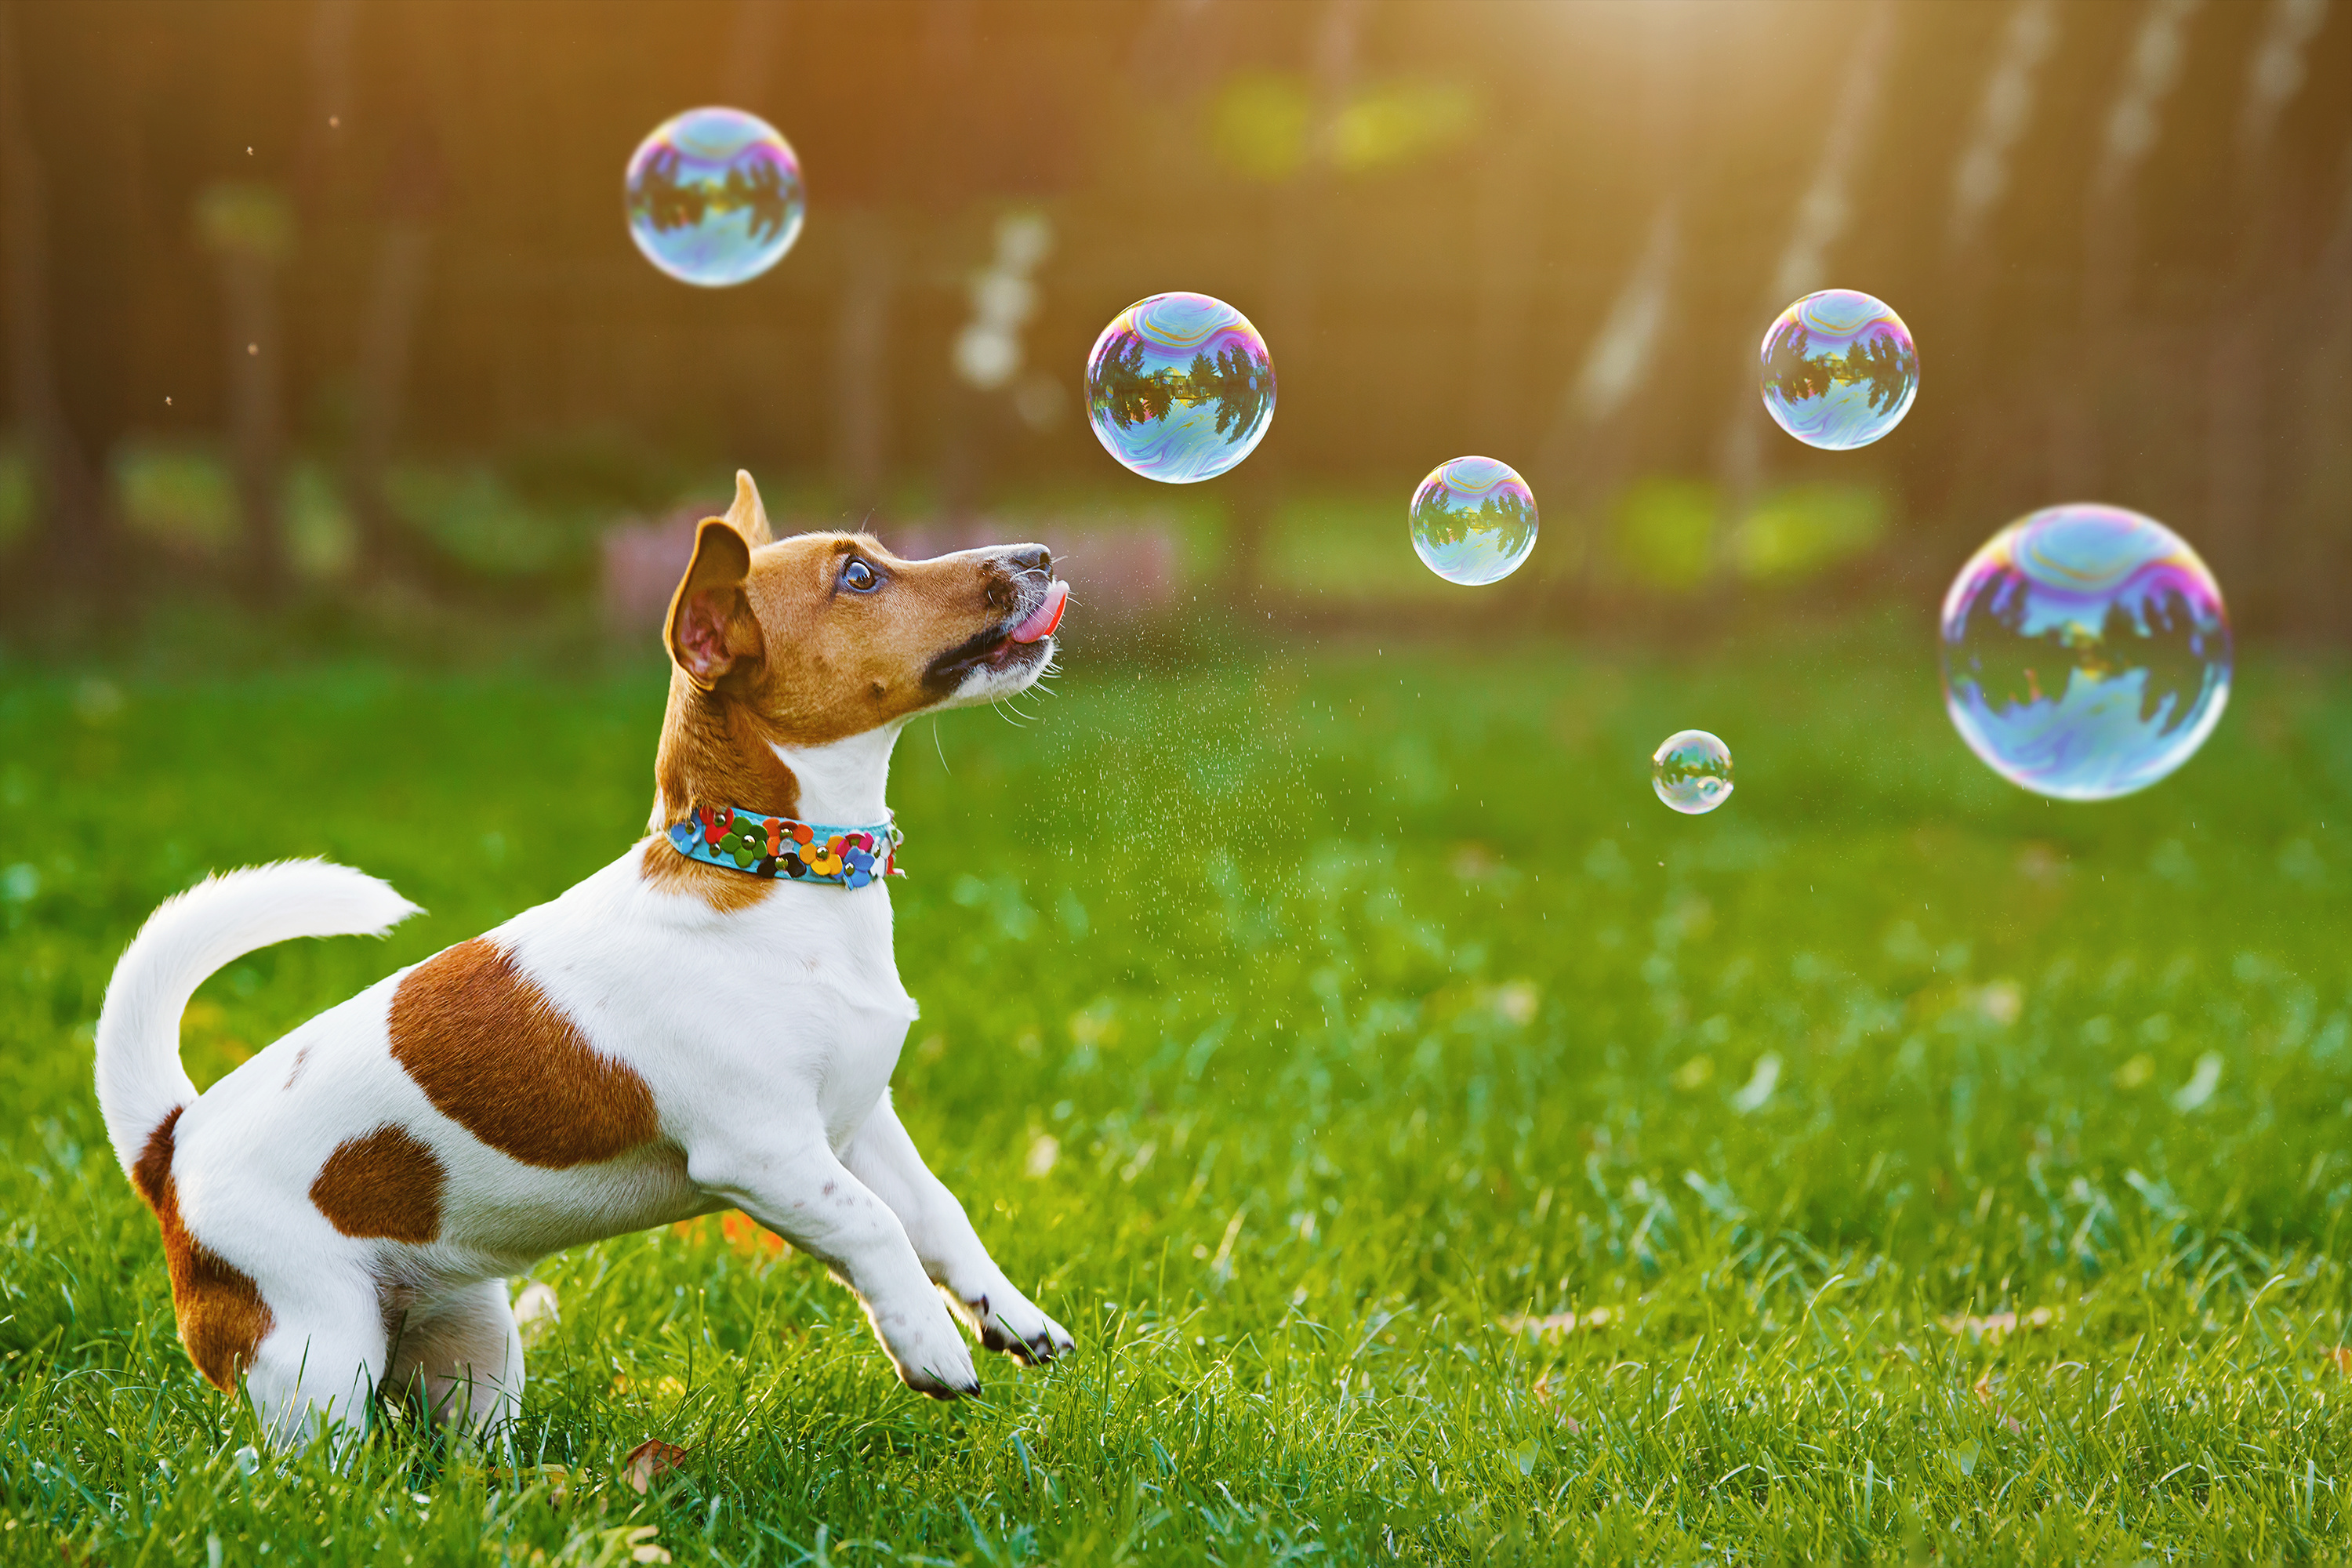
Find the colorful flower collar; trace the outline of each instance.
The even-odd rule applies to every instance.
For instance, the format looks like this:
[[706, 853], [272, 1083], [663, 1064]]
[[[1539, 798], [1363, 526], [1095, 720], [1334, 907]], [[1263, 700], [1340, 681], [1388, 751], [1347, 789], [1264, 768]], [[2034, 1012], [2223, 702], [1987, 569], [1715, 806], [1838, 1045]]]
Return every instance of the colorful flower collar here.
[[895, 866], [895, 846], [904, 838], [892, 822], [860, 828], [817, 825], [729, 807], [709, 808], [697, 805], [689, 820], [673, 825], [666, 831], [673, 847], [691, 859], [757, 876], [863, 888], [884, 875], [904, 875]]

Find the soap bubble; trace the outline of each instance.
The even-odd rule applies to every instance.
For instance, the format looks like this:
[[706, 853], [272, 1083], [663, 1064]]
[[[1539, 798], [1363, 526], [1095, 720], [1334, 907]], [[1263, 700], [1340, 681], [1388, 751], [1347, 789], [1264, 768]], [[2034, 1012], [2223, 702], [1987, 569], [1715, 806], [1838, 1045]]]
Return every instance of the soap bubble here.
[[1996, 773], [2022, 786], [2061, 799], [2106, 799], [2152, 785], [2188, 760], [2213, 730], [2226, 706], [2231, 673], [2232, 637], [2220, 588], [2196, 552], [2163, 525], [2135, 511], [2104, 505], [2076, 504], [2039, 510], [2000, 531], [1969, 561], [1948, 590], [1940, 619], [1947, 707], [1963, 739]]
[[1085, 379], [1089, 422], [1101, 443], [1123, 466], [1146, 478], [1171, 483], [1192, 483], [1223, 475], [1247, 457], [1265, 435], [1274, 410], [1276, 389], [1270, 357], [1263, 337], [1244, 316], [1220, 300], [1196, 293], [1171, 292], [1150, 296], [1121, 311], [1099, 335], [1089, 355]]
[[1734, 789], [1731, 754], [1722, 740], [1706, 731], [1687, 730], [1674, 734], [1662, 743], [1653, 755], [1653, 786], [1659, 799], [1672, 809], [1688, 816], [1711, 812], [1729, 798]]
[[1538, 537], [1538, 511], [1529, 488], [1515, 469], [1495, 459], [1475, 456], [1454, 458], [1431, 472], [1416, 489], [1410, 508], [1411, 531], [1414, 549], [1425, 565], [1449, 582], [1467, 585], [1487, 585], [1510, 574], [1527, 559]]
[[661, 124], [640, 144], [626, 167], [625, 204], [632, 237], [646, 258], [668, 276], [690, 284], [714, 288], [743, 283], [772, 268], [795, 242], [803, 224], [806, 198], [797, 155], [776, 130], [753, 115], [730, 108], [708, 107], [688, 110]]
[[1761, 352], [1761, 389], [1766, 410], [1790, 437], [1820, 449], [1846, 450], [1870, 444], [1890, 432], [1906, 416], [1918, 390], [1918, 361], [1912, 336], [1904, 322], [1883, 301], [1857, 290], [1828, 289], [1807, 295], [1783, 311], [1765, 335]]

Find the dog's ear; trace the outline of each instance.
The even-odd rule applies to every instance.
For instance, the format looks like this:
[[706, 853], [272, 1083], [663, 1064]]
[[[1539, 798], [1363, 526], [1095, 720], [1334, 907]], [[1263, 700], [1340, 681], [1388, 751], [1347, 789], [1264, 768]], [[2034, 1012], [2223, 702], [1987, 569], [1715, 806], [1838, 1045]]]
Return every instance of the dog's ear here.
[[726, 520], [754, 548], [772, 542], [773, 534], [755, 484], [747, 470], [739, 469], [736, 479], [736, 493], [733, 502], [726, 514]]
[[740, 658], [759, 657], [764, 651], [758, 626], [742, 588], [750, 570], [750, 545], [735, 526], [714, 517], [699, 524], [694, 555], [671, 603], [665, 637], [672, 660], [699, 689], [710, 690]]

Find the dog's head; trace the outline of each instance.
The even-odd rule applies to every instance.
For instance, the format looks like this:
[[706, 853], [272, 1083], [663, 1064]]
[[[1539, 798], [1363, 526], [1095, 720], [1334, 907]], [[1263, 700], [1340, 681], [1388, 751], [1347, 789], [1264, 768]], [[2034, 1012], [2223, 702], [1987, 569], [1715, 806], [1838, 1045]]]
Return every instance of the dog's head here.
[[751, 479], [739, 473], [737, 499], [726, 517], [701, 523], [692, 560], [674, 596], [667, 625], [667, 644], [678, 673], [694, 689], [740, 703], [778, 744], [809, 747], [847, 738], [924, 711], [990, 700], [1025, 689], [1049, 667], [1068, 586], [1052, 574], [1050, 552], [1034, 543], [982, 548], [923, 561], [902, 560], [865, 533], [807, 533], [774, 541]]

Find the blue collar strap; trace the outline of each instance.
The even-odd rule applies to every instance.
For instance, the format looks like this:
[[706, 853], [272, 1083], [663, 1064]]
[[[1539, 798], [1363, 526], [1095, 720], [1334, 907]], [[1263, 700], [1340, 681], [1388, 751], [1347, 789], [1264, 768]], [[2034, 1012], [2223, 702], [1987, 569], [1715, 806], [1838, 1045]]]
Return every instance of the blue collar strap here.
[[676, 850], [691, 859], [755, 876], [861, 888], [887, 875], [904, 875], [895, 866], [895, 847], [903, 837], [892, 823], [853, 827], [813, 824], [729, 807], [697, 806], [688, 820], [670, 826], [666, 834]]

